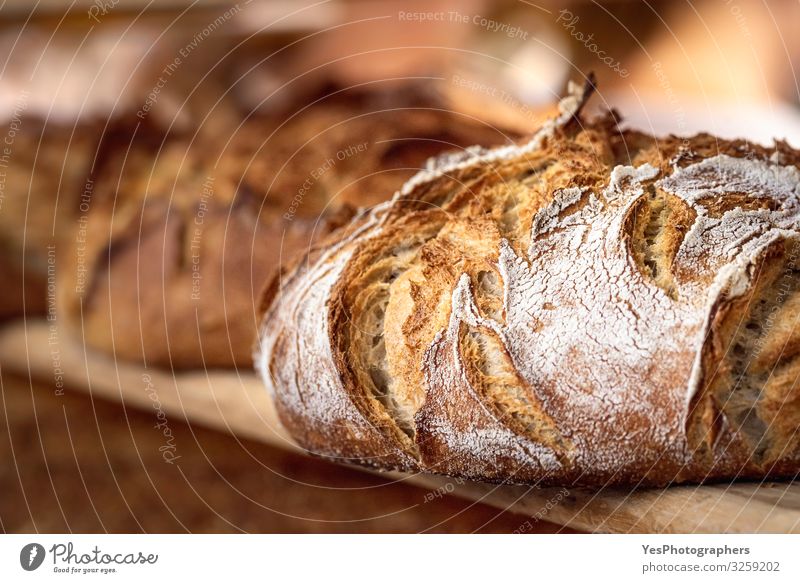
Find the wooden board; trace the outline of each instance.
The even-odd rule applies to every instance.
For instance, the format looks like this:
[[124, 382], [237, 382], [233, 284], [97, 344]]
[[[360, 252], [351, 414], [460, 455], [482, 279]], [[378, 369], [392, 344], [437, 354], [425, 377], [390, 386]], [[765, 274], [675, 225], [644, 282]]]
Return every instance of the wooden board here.
[[[800, 483], [781, 483], [686, 486], [628, 492], [624, 491], [547, 488], [490, 485], [421, 474], [395, 477], [431, 489], [431, 495], [447, 493], [525, 515], [588, 531], [623, 533], [628, 532], [800, 532]], [[0, 368], [53, 384], [62, 376], [65, 390], [84, 390], [92, 396], [122, 402], [127, 406], [152, 408], [156, 399], [168, 416], [301, 452], [277, 421], [275, 410], [259, 380], [251, 372], [201, 371], [172, 375], [162, 370], [147, 370], [135, 364], [119, 362], [104, 355], [84, 350], [80, 343], [66, 337], [61, 330], [41, 321], [12, 323], [0, 330]]]

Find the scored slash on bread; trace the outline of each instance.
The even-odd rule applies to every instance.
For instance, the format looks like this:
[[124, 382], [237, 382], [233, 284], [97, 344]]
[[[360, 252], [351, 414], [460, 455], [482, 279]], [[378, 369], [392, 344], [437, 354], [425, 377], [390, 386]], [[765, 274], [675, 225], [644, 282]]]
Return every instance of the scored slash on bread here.
[[525, 144], [491, 149], [472, 148], [433, 160], [388, 203], [373, 208], [315, 248], [268, 289], [255, 363], [274, 397], [281, 420], [296, 440], [312, 454], [375, 468], [433, 472], [482, 480], [546, 484], [629, 485], [744, 478], [793, 477], [800, 469], [800, 331], [796, 330], [800, 307], [800, 154], [779, 141], [773, 149], [701, 135], [687, 139], [654, 137], [618, 128], [614, 114], [587, 122], [580, 112], [593, 88], [591, 81], [562, 100], [560, 114]]

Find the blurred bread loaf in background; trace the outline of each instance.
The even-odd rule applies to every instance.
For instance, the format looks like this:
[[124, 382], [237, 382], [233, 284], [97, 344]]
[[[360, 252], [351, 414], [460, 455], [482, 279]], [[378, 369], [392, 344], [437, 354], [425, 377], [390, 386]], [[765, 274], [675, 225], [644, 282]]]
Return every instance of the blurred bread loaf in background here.
[[[116, 357], [176, 368], [250, 366], [257, 319], [256, 306], [261, 288], [279, 265], [348, 218], [356, 208], [383, 202], [432, 155], [477, 144], [503, 144], [520, 137], [523, 125], [498, 127], [458, 112], [458, 106], [424, 84], [403, 81], [348, 89], [325, 85], [294, 113], [239, 115], [228, 126], [209, 133], [203, 126], [196, 132], [164, 134], [142, 129], [131, 141], [104, 145], [105, 163], [94, 171], [93, 207], [87, 218], [87, 235], [68, 256], [86, 263], [66, 269], [60, 313], [87, 344], [105, 351], [112, 346]], [[75, 279], [84, 268], [88, 275], [78, 283]]]

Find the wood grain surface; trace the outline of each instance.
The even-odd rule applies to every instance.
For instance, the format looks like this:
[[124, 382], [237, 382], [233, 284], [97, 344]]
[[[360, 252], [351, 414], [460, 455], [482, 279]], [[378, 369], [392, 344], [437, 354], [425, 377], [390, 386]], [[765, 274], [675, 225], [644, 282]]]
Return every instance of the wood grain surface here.
[[[597, 532], [800, 532], [800, 483], [744, 483], [645, 489], [632, 492], [613, 490], [592, 491], [573, 488], [545, 488], [484, 484], [428, 475], [394, 475], [393, 479], [428, 488], [429, 495], [450, 494], [530, 518], [520, 523], [519, 531], [534, 530], [536, 519], [543, 519], [575, 529]], [[202, 371], [173, 375], [161, 370], [147, 370], [138, 365], [116, 361], [106, 356], [84, 351], [80, 343], [63, 335], [56, 327], [41, 321], [10, 324], [0, 331], [0, 365], [1, 369], [52, 381], [61, 376], [68, 388], [86, 391], [92, 396], [121, 401], [125, 406], [152, 409], [155, 397], [168, 418], [202, 424], [241, 437], [266, 443], [291, 451], [299, 451], [278, 422], [273, 406], [259, 380], [249, 371]]]
[[[0, 376], [0, 533], [383, 533], [510, 533], [521, 527], [524, 517], [451, 496], [432, 497], [427, 489], [293, 453], [286, 450], [205, 427], [168, 419], [178, 461], [166, 464], [159, 449], [164, 447], [164, 436], [154, 425], [154, 411], [128, 407], [75, 390], [57, 394], [52, 383], [4, 371]], [[563, 528], [540, 520], [531, 533], [565, 532]]]

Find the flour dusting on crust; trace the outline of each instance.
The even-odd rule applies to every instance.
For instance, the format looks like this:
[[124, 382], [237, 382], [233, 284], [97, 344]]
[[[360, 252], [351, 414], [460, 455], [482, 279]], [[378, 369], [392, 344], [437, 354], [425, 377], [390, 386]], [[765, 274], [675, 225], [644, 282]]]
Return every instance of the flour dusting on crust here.
[[[473, 477], [494, 476], [499, 467], [511, 474], [526, 466], [535, 465], [539, 471], [546, 473], [557, 470], [560, 464], [554, 452], [547, 447], [525, 439], [504, 426], [501, 420], [488, 410], [470, 383], [461, 360], [460, 339], [461, 326], [484, 327], [498, 334], [503, 333], [494, 320], [480, 316], [472, 295], [469, 277], [465, 275], [460, 278], [452, 296], [452, 311], [448, 328], [439, 333], [424, 357], [426, 378], [428, 386], [428, 402], [437, 405], [424, 407], [418, 414], [417, 421], [424, 429], [427, 441], [422, 443], [423, 451], [435, 441], [437, 446], [446, 448], [453, 458], [447, 461], [448, 466], [462, 468], [460, 474]], [[467, 427], [462, 416], [466, 410], [470, 412]]]
[[[754, 267], [775, 242], [800, 234], [800, 173], [781, 156], [735, 157], [723, 152], [682, 167], [659, 162], [654, 155], [642, 164], [606, 165], [601, 180], [559, 183], [528, 218], [527, 234], [487, 227], [480, 232], [487, 242], [482, 263], [443, 235], [423, 245], [412, 265], [419, 267], [400, 301], [410, 302], [402, 329], [421, 378], [422, 405], [413, 414], [413, 435], [420, 459], [410, 459], [364, 419], [341, 381], [343, 364], [334, 359], [337, 339], [327, 324], [332, 302], [343, 301], [336, 289], [348, 264], [392, 229], [406, 229], [401, 202], [444, 188], [450, 174], [467, 169], [516, 167], [552, 145], [575, 145], [565, 130], [588, 96], [586, 88], [566, 100], [561, 114], [526, 144], [486, 150], [478, 147], [436, 160], [406, 184], [389, 204], [360, 219], [362, 225], [295, 274], [267, 313], [257, 360], [259, 369], [273, 390], [284, 418], [302, 443], [316, 452], [386, 468], [419, 469], [481, 479], [552, 483], [652, 483], [728, 475], [738, 461], [722, 450], [708, 460], [698, 458], [687, 444], [686, 420], [693, 398], [704, 388], [703, 353], [720, 306], [754, 288]], [[686, 211], [669, 216], [677, 239], [666, 264], [674, 278], [674, 291], [661, 288], [632, 249], [634, 232], [652, 247], [658, 235], [636, 223], [644, 202], [658, 210], [657, 202]], [[511, 405], [495, 402], [470, 380], [483, 359], [508, 357], [517, 380], [505, 380]], [[547, 444], [532, 437], [540, 427], [520, 428], [518, 403], [537, 411], [537, 422], [554, 424]], [[499, 351], [467, 355], [466, 335], [497, 344]], [[445, 203], [449, 224], [458, 225], [460, 214], [482, 207], [460, 199], [451, 210]], [[496, 293], [503, 310], [481, 312], [479, 294]], [[478, 275], [497, 270], [498, 290], [481, 291]], [[478, 203], [496, 195], [497, 187], [488, 183], [471, 191]], [[422, 264], [437, 252], [455, 245], [451, 262]], [[412, 333], [431, 325], [424, 345], [412, 343]], [[610, 129], [576, 129], [576, 133], [596, 131], [611, 141]], [[487, 221], [488, 209], [465, 222]], [[589, 154], [585, 155], [594, 168], [602, 166]], [[384, 283], [390, 290], [397, 272]], [[544, 177], [535, 188], [550, 187]], [[756, 466], [745, 466], [752, 475], [758, 475]], [[497, 374], [491, 366], [480, 374]], [[403, 382], [417, 377], [404, 373]]]
[[547, 121], [537, 133], [527, 142], [520, 146], [512, 145], [489, 149], [477, 145], [452, 154], [445, 154], [429, 159], [425, 168], [414, 176], [396, 193], [395, 198], [405, 197], [421, 186], [468, 167], [511, 159], [525, 153], [539, 149], [545, 141], [552, 136], [557, 129], [563, 127], [577, 117], [594, 89], [594, 82], [591, 77], [583, 87], [570, 81], [568, 95], [559, 101], [559, 115]]

